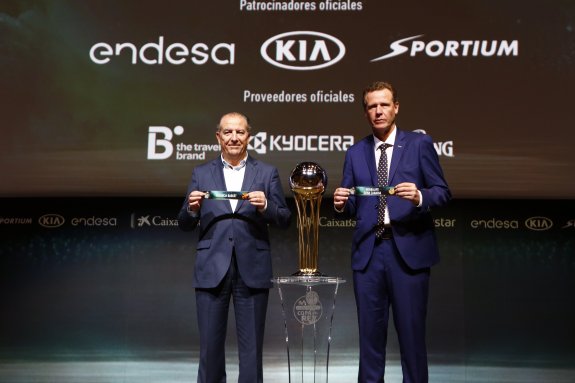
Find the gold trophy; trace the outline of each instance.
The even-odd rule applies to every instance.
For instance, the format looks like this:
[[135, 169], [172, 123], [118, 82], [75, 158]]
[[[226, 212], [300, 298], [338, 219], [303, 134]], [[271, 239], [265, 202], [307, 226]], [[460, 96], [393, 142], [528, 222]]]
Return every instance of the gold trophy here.
[[318, 269], [319, 215], [322, 196], [327, 185], [327, 175], [324, 169], [314, 162], [301, 162], [292, 171], [289, 180], [291, 189], [294, 194], [298, 215], [297, 223], [299, 238], [299, 271], [293, 274], [296, 276], [322, 276]]

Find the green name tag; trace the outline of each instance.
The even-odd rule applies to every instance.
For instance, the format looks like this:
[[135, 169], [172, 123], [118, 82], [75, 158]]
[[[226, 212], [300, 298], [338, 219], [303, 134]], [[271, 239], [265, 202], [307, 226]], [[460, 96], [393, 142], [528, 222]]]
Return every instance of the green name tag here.
[[355, 186], [350, 189], [352, 194], [358, 196], [372, 196], [391, 195], [395, 195], [395, 188], [392, 186], [380, 186], [382, 187], [374, 186]]
[[245, 200], [249, 198], [248, 195], [249, 192], [245, 191], [206, 191], [204, 197], [205, 199], [224, 200], [236, 199], [239, 200]]

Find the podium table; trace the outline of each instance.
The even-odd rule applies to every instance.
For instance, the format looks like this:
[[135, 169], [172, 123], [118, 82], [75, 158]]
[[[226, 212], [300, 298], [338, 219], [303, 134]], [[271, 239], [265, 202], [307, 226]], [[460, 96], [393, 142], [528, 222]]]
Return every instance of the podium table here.
[[274, 278], [273, 282], [277, 285], [281, 303], [284, 325], [289, 377], [289, 383], [328, 382], [330, 348], [332, 339], [331, 335], [333, 323], [336, 299], [339, 285], [346, 281], [339, 277], [317, 276], [286, 276]]

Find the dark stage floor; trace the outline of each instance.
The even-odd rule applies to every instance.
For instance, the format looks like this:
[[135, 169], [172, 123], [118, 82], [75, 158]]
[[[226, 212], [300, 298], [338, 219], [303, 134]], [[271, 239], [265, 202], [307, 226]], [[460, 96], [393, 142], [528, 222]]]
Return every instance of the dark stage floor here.
[[[0, 360], [0, 382], [7, 383], [164, 383], [196, 382], [197, 356], [191, 353], [175, 353], [169, 355], [163, 354], [157, 360], [151, 357], [143, 359], [129, 358], [80, 358], [76, 357], [52, 359], [48, 361], [36, 360]], [[473, 366], [446, 364], [437, 364], [430, 361], [430, 382], [441, 383], [480, 383], [539, 383], [543, 382], [570, 383], [575, 381], [575, 369], [486, 366]], [[348, 383], [356, 381], [357, 371], [356, 355], [334, 354], [330, 361], [328, 381], [332, 383]], [[268, 353], [264, 358], [264, 381], [272, 383], [289, 382], [287, 365], [284, 354]], [[394, 355], [392, 360], [387, 364], [386, 383], [401, 383], [401, 368]], [[228, 357], [228, 382], [237, 382], [236, 354], [231, 353]], [[302, 375], [292, 373], [291, 383], [314, 382], [312, 375], [305, 375], [302, 382]], [[317, 377], [316, 382], [325, 382], [323, 371]]]

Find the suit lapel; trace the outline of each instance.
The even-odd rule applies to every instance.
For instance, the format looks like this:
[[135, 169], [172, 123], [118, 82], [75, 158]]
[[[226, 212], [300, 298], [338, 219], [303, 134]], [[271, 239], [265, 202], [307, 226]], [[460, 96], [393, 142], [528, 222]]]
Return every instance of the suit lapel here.
[[[377, 185], [377, 170], [375, 162], [375, 157], [374, 144], [375, 146], [373, 135], [370, 135], [366, 141], [366, 145], [364, 149], [365, 160], [367, 164], [367, 168], [369, 172], [371, 179], [372, 185]], [[370, 186], [369, 184], [364, 186]], [[364, 185], [359, 185], [362, 186]]]
[[[245, 171], [242, 186], [242, 191], [250, 191], [253, 184], [256, 178], [258, 171], [257, 165], [257, 161], [248, 156], [246, 163]], [[244, 200], [239, 200], [235, 211], [238, 212], [245, 202]]]
[[[405, 142], [405, 134], [396, 127], [397, 131], [391, 161], [389, 175], [389, 182], [393, 179], [395, 173], [401, 160], [401, 158], [404, 152]], [[390, 184], [391, 186], [391, 181]]]
[[[219, 157], [212, 162], [212, 174], [214, 182], [216, 186], [216, 190], [224, 191], [227, 190], [224, 176], [223, 171], [223, 167], [221, 157]], [[225, 201], [226, 210], [232, 212], [230, 200]]]

